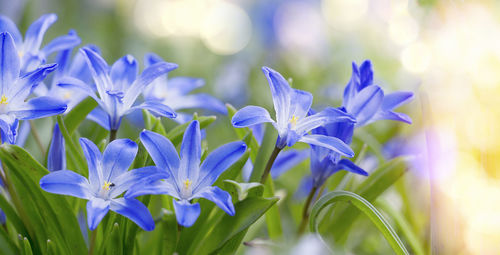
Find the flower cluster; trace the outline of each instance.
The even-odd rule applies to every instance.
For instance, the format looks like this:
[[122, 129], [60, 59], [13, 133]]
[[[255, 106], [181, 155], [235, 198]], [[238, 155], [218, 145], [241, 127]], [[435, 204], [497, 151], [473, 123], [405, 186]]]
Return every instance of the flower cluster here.
[[[57, 19], [56, 15], [48, 14], [41, 17], [30, 26], [23, 40], [16, 26], [7, 18], [0, 16], [0, 125], [2, 142], [15, 144], [20, 121], [72, 113], [85, 98], [90, 97], [98, 104], [83, 117], [95, 122], [109, 132], [109, 140], [102, 142], [79, 136], [78, 132], [70, 133], [59, 116], [46, 158], [47, 169], [51, 171], [39, 180], [40, 187], [47, 192], [71, 196], [88, 200], [86, 207], [87, 226], [94, 231], [110, 210], [129, 218], [144, 230], [150, 231], [155, 228], [155, 221], [147, 206], [138, 197], [146, 195], [168, 195], [178, 225], [192, 227], [202, 214], [201, 198], [212, 202], [229, 216], [238, 216], [238, 211], [233, 202], [239, 201], [224, 187], [214, 186], [221, 174], [240, 160], [250, 146], [247, 140], [227, 143], [208, 153], [202, 142], [203, 121], [182, 111], [186, 109], [200, 109], [226, 115], [229, 111], [221, 101], [207, 94], [190, 94], [191, 91], [204, 85], [204, 81], [198, 78], [182, 77], [167, 78], [167, 74], [178, 68], [177, 64], [167, 62], [152, 52], [144, 57], [144, 68], [141, 73], [138, 62], [132, 55], [125, 55], [110, 66], [95, 45], [86, 45], [73, 54], [80, 41], [74, 30], [55, 39], [40, 50], [45, 32]], [[386, 119], [411, 123], [411, 118], [393, 109], [410, 101], [414, 97], [412, 92], [397, 92], [386, 95], [381, 87], [373, 84], [373, 72], [371, 62], [366, 60], [358, 67], [354, 62], [352, 76], [345, 89], [342, 107], [325, 107], [320, 111], [313, 110], [313, 96], [309, 92], [292, 88], [283, 75], [268, 67], [261, 68], [270, 86], [275, 113], [275, 118], [262, 106], [245, 106], [232, 116], [231, 123], [236, 128], [252, 128], [259, 145], [262, 139], [263, 123], [270, 123], [278, 133], [274, 148], [263, 172], [261, 182], [265, 183], [269, 174], [274, 178], [309, 157], [313, 194], [337, 171], [344, 170], [363, 175], [368, 173], [348, 159], [356, 154], [350, 147], [355, 129], [376, 121]], [[115, 139], [125, 115], [152, 130], [142, 130], [135, 142], [129, 139]], [[179, 154], [172, 134], [167, 135], [161, 123], [161, 117], [172, 119], [180, 124], [174, 130], [182, 141]], [[142, 110], [145, 117], [157, 120], [161, 128], [154, 129], [146, 125], [136, 110]], [[310, 145], [310, 152], [291, 149], [298, 141]], [[74, 145], [78, 138], [84, 155], [79, 163], [79, 147]], [[55, 52], [55, 64], [45, 64]], [[135, 159], [139, 150], [143, 150], [144, 157]], [[66, 162], [66, 154], [71, 154], [72, 164]], [[78, 168], [89, 170], [77, 173]]]

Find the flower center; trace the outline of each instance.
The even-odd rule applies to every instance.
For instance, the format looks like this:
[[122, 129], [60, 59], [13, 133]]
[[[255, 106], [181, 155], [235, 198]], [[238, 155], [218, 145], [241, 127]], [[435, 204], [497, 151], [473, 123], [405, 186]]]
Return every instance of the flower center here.
[[182, 182], [183, 185], [181, 189], [181, 198], [182, 198], [186, 199], [190, 197], [192, 193], [192, 181], [188, 179], [187, 179]]
[[103, 186], [102, 187], [103, 190], [108, 191], [109, 191], [111, 187], [115, 186], [116, 185], [111, 182], [109, 182], [105, 181]]
[[8, 102], [8, 98], [4, 95], [2, 95], [0, 99], [0, 105], [6, 105], [8, 104], [7, 100]]
[[289, 122], [291, 125], [293, 129], [297, 124], [297, 121], [300, 119], [296, 116], [294, 114], [291, 119], [290, 118]]
[[63, 94], [63, 98], [67, 100], [71, 98], [71, 93], [70, 92], [66, 92]]

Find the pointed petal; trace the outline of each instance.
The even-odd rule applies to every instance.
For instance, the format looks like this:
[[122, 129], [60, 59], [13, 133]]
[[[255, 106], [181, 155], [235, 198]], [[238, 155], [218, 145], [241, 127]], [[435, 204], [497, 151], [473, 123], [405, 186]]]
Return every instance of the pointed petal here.
[[345, 170], [354, 173], [366, 176], [370, 175], [364, 170], [355, 164], [351, 161], [347, 159], [341, 159], [338, 164], [337, 169], [340, 170]]
[[173, 201], [174, 209], [175, 211], [178, 224], [179, 224], [185, 227], [189, 227], [193, 225], [197, 219], [200, 213], [200, 207], [199, 203], [191, 204], [186, 200], [182, 200], [178, 201], [174, 199]]
[[65, 77], [62, 77], [56, 81], [56, 85], [62, 88], [75, 91], [75, 92], [80, 94], [81, 93], [87, 95], [91, 97], [102, 107], [104, 107], [103, 103], [102, 102], [96, 95], [94, 91], [91, 86], [85, 83], [79, 79], [68, 76], [63, 76]]
[[360, 73], [360, 86], [358, 87], [358, 91], [359, 91], [373, 84], [373, 72], [372, 65], [370, 60], [365, 60], [361, 65], [359, 69]]
[[182, 97], [181, 100], [176, 101], [176, 103], [172, 105], [173, 108], [178, 109], [192, 109], [194, 108], [199, 109], [203, 109], [213, 111], [222, 114], [227, 114], [227, 109], [224, 103], [212, 96], [205, 94], [199, 93], [201, 94], [187, 95]]
[[180, 164], [178, 174], [178, 181], [182, 182], [188, 179], [194, 183], [197, 183], [198, 178], [200, 169], [201, 149], [201, 136], [200, 129], [198, 121], [195, 120], [190, 123], [186, 129], [184, 134], [180, 152]]
[[42, 65], [35, 70], [25, 75], [19, 80], [17, 82], [14, 86], [10, 87], [7, 92], [4, 89], [4, 93], [7, 93], [7, 98], [12, 102], [24, 101], [32, 92], [37, 85], [45, 79], [47, 75], [56, 70], [57, 64], [50, 64], [46, 65]]
[[108, 144], [103, 154], [103, 181], [114, 182], [115, 177], [119, 176], [127, 171], [134, 160], [138, 150], [138, 147], [136, 143], [129, 139], [117, 139]]
[[338, 138], [321, 135], [306, 135], [302, 137], [301, 137], [299, 141], [302, 142], [314, 145], [321, 146], [339, 153], [344, 156], [349, 157], [353, 157], [354, 153], [350, 147]]
[[262, 123], [269, 122], [275, 122], [271, 118], [268, 111], [262, 107], [256, 106], [246, 106], [235, 113], [232, 119], [232, 125], [237, 128], [246, 127]]
[[177, 68], [179, 66], [176, 64], [164, 62], [160, 62], [146, 68], [141, 74], [128, 89], [123, 99], [123, 103], [126, 108], [130, 108], [133, 104], [139, 95], [139, 94], [143, 92], [144, 88], [148, 85], [154, 80], [160, 76], [165, 74]]
[[22, 43], [22, 36], [14, 22], [6, 16], [0, 15], [0, 31], [5, 32], [9, 32], [12, 37], [16, 45], [21, 45]]
[[139, 105], [133, 107], [128, 110], [125, 114], [125, 115], [130, 113], [133, 111], [140, 109], [145, 109], [153, 113], [163, 117], [171, 118], [175, 118], [177, 117], [177, 113], [168, 106], [160, 102], [156, 101], [145, 101], [145, 102]]
[[112, 89], [112, 83], [111, 79], [109, 75], [109, 67], [105, 60], [97, 53], [89, 48], [85, 47], [80, 49], [80, 52], [84, 55], [89, 68], [96, 84], [96, 87], [101, 99], [106, 96], [106, 91]]
[[195, 193], [207, 186], [212, 185], [217, 179], [225, 170], [239, 159], [245, 152], [247, 147], [245, 143], [241, 141], [236, 141], [221, 146], [216, 149], [208, 155], [202, 164], [200, 168], [200, 172], [199, 179], [197, 186], [193, 189]]
[[126, 55], [118, 60], [112, 65], [110, 73], [113, 84], [115, 90], [125, 91], [134, 81], [136, 78], [138, 73], [138, 69], [137, 62], [134, 57], [130, 55]]
[[79, 37], [75, 35], [65, 35], [57, 37], [53, 40], [42, 49], [42, 51], [45, 57], [46, 57], [55, 52], [61, 51], [64, 50], [71, 49], [81, 43], [81, 41]]
[[20, 62], [17, 50], [13, 40], [11, 36], [8, 32], [0, 33], [0, 91], [2, 95], [6, 93], [19, 76], [20, 72]]
[[12, 144], [15, 142], [16, 136], [16, 132], [18, 123], [14, 115], [8, 114], [1, 114], [0, 117], [0, 123], [1, 135], [2, 143], [7, 141], [8, 143]]
[[[59, 170], [66, 169], [66, 162], [65, 143], [64, 139], [57, 123], [56, 123], [54, 127], [52, 139], [51, 141], [47, 158], [47, 169], [50, 171], [54, 171]], [[28, 123], [30, 122], [25, 122]]]
[[294, 89], [293, 90], [293, 91], [290, 110], [290, 114], [289, 118], [293, 117], [294, 116], [300, 119], [300, 118], [304, 118], [307, 114], [312, 104], [313, 97], [311, 93], [305, 91]]
[[355, 62], [353, 62], [352, 65], [352, 71], [351, 78], [349, 82], [346, 86], [344, 90], [343, 98], [343, 102], [342, 106], [345, 107], [351, 104], [352, 99], [354, 98], [358, 90], [358, 87], [360, 83], [360, 77], [359, 70]]
[[142, 143], [146, 149], [153, 160], [156, 166], [167, 171], [175, 180], [178, 180], [177, 171], [180, 164], [180, 160], [178, 154], [174, 145], [168, 139], [161, 135], [151, 131], [145, 130], [140, 133], [140, 139]]
[[384, 97], [384, 93], [380, 87], [373, 85], [374, 86], [369, 86], [359, 92], [353, 100], [350, 105], [346, 107], [347, 112], [353, 115], [356, 119], [356, 126], [362, 126], [368, 122], [380, 108]]
[[20, 127], [15, 144], [18, 146], [23, 147], [31, 131], [30, 125], [28, 121], [23, 121]]
[[18, 119], [24, 119], [22, 120], [30, 119], [34, 119], [46, 117], [55, 115], [60, 114], [65, 112], [67, 107], [65, 103], [59, 100], [52, 97], [38, 97], [32, 99], [16, 108], [12, 113], [15, 114]]
[[95, 230], [101, 221], [108, 212], [110, 207], [110, 202], [104, 200], [100, 198], [91, 198], [87, 203], [87, 223], [89, 227], [90, 230]]
[[106, 130], [110, 130], [109, 116], [102, 108], [98, 107], [96, 108], [90, 112], [86, 119], [88, 119], [98, 124], [102, 127], [106, 129]]
[[103, 180], [102, 167], [101, 163], [102, 159], [101, 153], [95, 144], [91, 141], [85, 138], [80, 138], [80, 143], [84, 153], [87, 162], [89, 173], [89, 180], [91, 185], [95, 188], [100, 188], [101, 180]]
[[401, 113], [390, 111], [380, 111], [376, 113], [372, 120], [391, 120], [400, 121], [408, 124], [412, 124], [412, 120], [411, 119], [408, 115]]
[[413, 100], [414, 96], [413, 92], [401, 91], [400, 92], [396, 92], [389, 94], [385, 95], [383, 100], [382, 107], [383, 110], [392, 110], [400, 106], [409, 102], [409, 101]]
[[296, 129], [297, 134], [302, 135], [317, 127], [324, 125], [328, 123], [341, 122], [345, 121], [348, 122], [356, 122], [352, 115], [346, 113], [341, 110], [332, 107], [328, 107], [322, 111], [312, 115], [306, 117], [302, 119], [299, 119], [297, 124]]
[[234, 216], [235, 212], [234, 205], [233, 206], [231, 195], [227, 192], [217, 187], [213, 187], [209, 186], [211, 187], [206, 187], [194, 195], [193, 198], [204, 198], [213, 202], [220, 208], [225, 211], [228, 215]]
[[273, 100], [275, 112], [276, 112], [276, 121], [280, 127], [285, 127], [288, 123], [288, 119], [290, 115], [290, 107], [291, 99], [293, 91], [287, 81], [283, 77], [282, 75], [272, 69], [267, 67], [263, 67], [262, 69], [269, 83]]
[[54, 14], [44, 14], [37, 20], [31, 24], [26, 33], [24, 41], [24, 46], [23, 50], [26, 54], [26, 52], [38, 52], [42, 42], [45, 33], [48, 28], [57, 20], [57, 16]]
[[305, 160], [309, 157], [310, 151], [306, 149], [304, 150], [299, 150], [289, 149], [291, 150], [282, 151], [277, 157], [271, 168], [271, 174], [274, 179], [278, 177], [292, 168], [299, 164]]
[[185, 77], [176, 77], [168, 79], [168, 89], [171, 90], [177, 91], [180, 95], [185, 95], [192, 91], [193, 90], [204, 86], [205, 85], [205, 81], [204, 80], [199, 78]]
[[180, 199], [179, 190], [175, 188], [175, 181], [170, 178], [164, 181], [160, 180], [152, 183], [146, 183], [138, 184], [133, 186], [125, 193], [124, 198], [132, 198], [144, 195], [148, 195], [148, 194], [152, 195], [165, 194], [171, 196], [175, 198]]
[[[150, 184], [159, 180], [169, 178], [169, 174], [165, 171], [155, 166], [148, 166], [143, 168], [135, 169], [131, 170], [124, 173], [111, 180], [115, 185], [110, 193], [110, 197], [116, 197], [126, 191], [130, 188], [137, 185]], [[146, 194], [145, 192], [141, 194]]]
[[155, 224], [151, 214], [146, 206], [136, 199], [131, 199], [120, 198], [111, 200], [110, 208], [111, 210], [128, 218], [131, 220], [143, 229], [147, 231], [151, 231], [155, 228]]
[[57, 194], [68, 195], [80, 198], [86, 199], [90, 199], [92, 196], [88, 180], [84, 177], [72, 171], [66, 170], [60, 170], [49, 173], [40, 179], [40, 187], [44, 190], [48, 192]]
[[[73, 47], [77, 45], [77, 44], [76, 44], [68, 48], [64, 47], [60, 47], [65, 49], [58, 49], [56, 50], [60, 52], [56, 55], [56, 61], [55, 61], [58, 65], [57, 71], [54, 75], [52, 79], [52, 84], [55, 84], [54, 80], [55, 81], [56, 81], [62, 76], [66, 75], [67, 72], [70, 64], [71, 64], [71, 57], [73, 49]], [[80, 42], [80, 40], [75, 30], [70, 30], [66, 36], [60, 38], [75, 38], [78, 40], [78, 45]], [[46, 50], [47, 46], [43, 48]], [[45, 55], [49, 55], [46, 52]], [[52, 44], [55, 40], [51, 42]], [[61, 46], [59, 45], [55, 44], [57, 45], [55, 46]]]

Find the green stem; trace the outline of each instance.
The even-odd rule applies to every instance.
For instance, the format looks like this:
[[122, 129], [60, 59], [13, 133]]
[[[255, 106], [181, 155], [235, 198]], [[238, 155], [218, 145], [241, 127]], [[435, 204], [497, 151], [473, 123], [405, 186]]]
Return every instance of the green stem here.
[[266, 165], [263, 173], [261, 177], [260, 183], [265, 184], [267, 178], [269, 174], [273, 164], [277, 157], [279, 153], [282, 149], [277, 147], [275, 147]]
[[91, 235], [89, 249], [88, 253], [89, 255], [93, 255], [95, 247], [96, 238], [97, 234], [97, 229], [96, 229], [94, 230], [93, 230]]
[[301, 223], [300, 223], [298, 231], [298, 236], [300, 236], [303, 234], [308, 222], [309, 218], [309, 208], [316, 192], [317, 191], [317, 187], [313, 186], [308, 196], [303, 208], [302, 217]]
[[109, 141], [110, 142], [114, 141], [116, 139], [117, 131], [118, 130], [110, 130]]
[[45, 155], [45, 149], [41, 141], [40, 137], [33, 121], [31, 120], [29, 120], [30, 128], [36, 143], [40, 150], [42, 155]]

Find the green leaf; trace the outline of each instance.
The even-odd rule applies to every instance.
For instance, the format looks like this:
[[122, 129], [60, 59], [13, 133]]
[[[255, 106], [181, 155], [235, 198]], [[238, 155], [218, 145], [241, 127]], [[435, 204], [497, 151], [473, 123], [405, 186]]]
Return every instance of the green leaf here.
[[[181, 141], [186, 128], [192, 122], [188, 122], [181, 125], [179, 125], [174, 128], [169, 132], [168, 132], [166, 136], [176, 147]], [[197, 118], [200, 124], [200, 129], [202, 129], [209, 125], [216, 120], [216, 116], [202, 116]]]
[[25, 236], [22, 241], [23, 243], [23, 251], [25, 255], [30, 255], [34, 254], [32, 252], [31, 246], [29, 241]]
[[29, 155], [25, 150], [17, 146], [4, 144], [0, 148], [0, 159], [6, 166], [4, 170], [6, 174], [7, 185], [16, 209], [19, 214], [21, 219], [29, 234], [30, 239], [35, 240], [31, 244], [35, 253], [40, 253], [47, 245], [46, 240], [49, 238], [58, 244], [57, 248], [63, 253], [82, 254], [86, 254], [87, 250], [83, 237], [80, 232], [78, 223], [75, 215], [64, 197], [60, 195], [51, 194], [42, 190], [39, 185], [39, 180], [49, 172]]
[[249, 183], [239, 183], [235, 181], [231, 180], [225, 180], [224, 182], [230, 185], [225, 185], [231, 187], [232, 187], [235, 192], [233, 192], [233, 193], [237, 194], [238, 200], [239, 201], [241, 201], [245, 199], [252, 190], [258, 196], [262, 196], [264, 190], [264, 186], [260, 183], [255, 182]]
[[61, 115], [57, 115], [57, 121], [59, 125], [60, 131], [64, 138], [67, 151], [68, 159], [69, 163], [74, 166], [76, 171], [81, 174], [85, 176], [87, 175], [86, 164], [83, 154], [83, 152], [80, 147], [76, 145], [74, 141], [72, 136], [66, 127], [66, 125]]
[[[404, 158], [396, 158], [383, 164], [373, 172], [361, 183], [353, 191], [363, 197], [369, 202], [373, 202], [385, 191], [390, 187], [402, 176], [406, 173], [407, 169]], [[338, 211], [328, 225], [326, 223], [324, 228], [330, 228], [337, 242], [344, 242], [347, 238], [349, 230], [360, 213], [359, 211], [351, 207], [345, 207], [341, 210], [336, 210]]]
[[245, 230], [258, 219], [274, 204], [278, 201], [278, 198], [270, 198], [250, 197], [245, 200], [235, 204], [235, 208], [236, 214], [233, 216], [228, 215], [220, 209], [212, 224], [206, 224], [199, 229], [199, 234], [193, 242], [187, 254], [210, 254], [221, 247], [232, 238], [241, 232]]
[[19, 253], [18, 247], [17, 247], [15, 242], [9, 236], [5, 228], [1, 227], [0, 228], [0, 250], [2, 254], [14, 255]]
[[365, 214], [375, 225], [383, 235], [397, 254], [409, 254], [401, 241], [393, 229], [375, 207], [364, 198], [354, 193], [346, 191], [334, 191], [325, 195], [315, 203], [312, 209], [310, 221], [310, 230], [313, 232], [318, 232], [318, 228], [319, 222], [318, 217], [322, 210], [334, 203], [341, 201], [349, 203]]
[[68, 130], [69, 134], [72, 134], [92, 110], [98, 105], [96, 101], [90, 97], [88, 97], [81, 102], [76, 106], [64, 117], [64, 121], [66, 125], [66, 129]]
[[121, 235], [120, 231], [119, 224], [115, 222], [111, 231], [109, 239], [107, 237], [105, 241], [107, 245], [106, 250], [106, 254], [115, 255], [119, 255], [123, 254], [123, 247], [122, 249], [123, 244], [121, 239]]
[[178, 227], [176, 217], [173, 212], [169, 210], [163, 209], [162, 212], [162, 220], [157, 227], [161, 233], [160, 236], [161, 239], [157, 242], [159, 246], [159, 254], [172, 254], [176, 251], [178, 238]]

